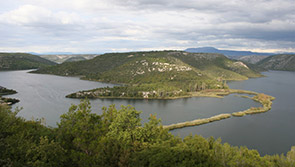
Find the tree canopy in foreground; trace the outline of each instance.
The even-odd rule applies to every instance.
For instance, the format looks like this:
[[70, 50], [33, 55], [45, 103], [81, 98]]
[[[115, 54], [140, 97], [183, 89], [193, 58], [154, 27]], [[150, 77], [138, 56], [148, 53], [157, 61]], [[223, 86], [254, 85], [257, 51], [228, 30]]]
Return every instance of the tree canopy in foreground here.
[[198, 135], [192, 136], [188, 136], [182, 139], [169, 133], [167, 129], [163, 129], [161, 122], [156, 116], [151, 115], [148, 122], [144, 124], [141, 123], [140, 112], [131, 106], [122, 106], [118, 111], [113, 104], [108, 108], [104, 107], [100, 115], [92, 113], [89, 101], [82, 101], [78, 106], [74, 105], [70, 107], [69, 111], [61, 116], [61, 119], [56, 128], [47, 127], [42, 124], [42, 120], [28, 121], [16, 116], [18, 111], [12, 112], [10, 108], [4, 105], [0, 105], [0, 166], [27, 167], [58, 167], [56, 166], [69, 167], [75, 166], [82, 167], [98, 166], [119, 167], [151, 167], [198, 166], [206, 167], [219, 166], [229, 167], [236, 166], [238, 167], [247, 166], [260, 167], [295, 166], [295, 146], [285, 155], [267, 155], [263, 157], [255, 150], [250, 150], [245, 147], [233, 147], [226, 143], [221, 143], [220, 139], [216, 140], [212, 138], [206, 139]]

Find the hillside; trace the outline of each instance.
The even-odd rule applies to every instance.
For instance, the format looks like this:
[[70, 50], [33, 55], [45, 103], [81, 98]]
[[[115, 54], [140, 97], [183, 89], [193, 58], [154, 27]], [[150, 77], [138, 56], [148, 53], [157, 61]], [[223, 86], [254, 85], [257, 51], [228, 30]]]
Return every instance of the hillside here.
[[234, 57], [247, 56], [254, 55], [261, 56], [265, 56], [272, 55], [272, 53], [263, 53], [247, 51], [243, 51], [227, 50], [220, 50], [213, 47], [202, 47], [198, 48], [188, 48], [185, 50], [186, 52], [197, 53], [215, 53], [224, 54], [226, 56], [234, 58]]
[[268, 57], [258, 62], [257, 65], [264, 68], [268, 70], [276, 70], [291, 71], [295, 71], [295, 54], [279, 54], [281, 55], [276, 55]]
[[97, 97], [121, 97], [144, 98], [165, 98], [179, 96], [187, 96], [189, 92], [197, 91], [205, 89], [217, 89], [228, 88], [223, 80], [243, 80], [252, 77], [259, 77], [260, 74], [252, 70], [242, 62], [231, 60], [220, 54], [205, 54], [170, 51], [160, 51], [158, 52], [142, 52], [120, 53], [110, 53], [98, 56], [91, 60], [64, 63], [56, 66], [41, 69], [35, 72], [40, 73], [68, 76], [83, 76], [83, 79], [94, 80], [103, 82], [124, 84], [124, 86], [111, 88], [102, 88], [84, 92], [79, 94], [73, 94], [67, 97], [82, 97], [86, 96], [90, 98]]
[[0, 71], [11, 70], [18, 70], [33, 69], [50, 66], [51, 65], [55, 65], [55, 63], [40, 57], [35, 55], [24, 53], [0, 53]]
[[255, 64], [260, 61], [268, 57], [269, 56], [263, 56], [251, 55], [249, 56], [243, 56], [238, 58], [238, 60], [248, 63], [253, 64]]
[[95, 54], [50, 54], [48, 55], [40, 55], [40, 57], [41, 57], [54, 62], [60, 64], [64, 62], [70, 62], [75, 61], [88, 60], [93, 58], [99, 55]]
[[75, 57], [71, 57], [65, 60], [64, 62], [71, 62], [80, 61], [87, 60], [85, 57], [81, 56], [77, 56]]

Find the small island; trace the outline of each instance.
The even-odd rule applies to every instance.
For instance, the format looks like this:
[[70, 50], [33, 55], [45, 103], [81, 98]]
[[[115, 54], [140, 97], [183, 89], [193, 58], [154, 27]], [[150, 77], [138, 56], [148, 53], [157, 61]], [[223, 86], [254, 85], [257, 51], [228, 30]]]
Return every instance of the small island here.
[[18, 93], [14, 90], [5, 88], [5, 87], [0, 86], [0, 104], [12, 105], [20, 101], [18, 99], [10, 98], [3, 97], [1, 96], [14, 94]]

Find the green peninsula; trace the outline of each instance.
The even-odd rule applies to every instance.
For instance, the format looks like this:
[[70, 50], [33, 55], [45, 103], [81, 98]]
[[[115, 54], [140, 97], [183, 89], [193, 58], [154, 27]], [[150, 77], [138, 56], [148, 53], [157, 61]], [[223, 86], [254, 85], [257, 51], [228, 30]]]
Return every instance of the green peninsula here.
[[67, 97], [74, 98], [121, 98], [144, 99], [170, 99], [182, 97], [191, 97], [194, 92], [210, 89], [228, 89], [226, 82], [228, 80], [244, 80], [253, 77], [259, 77], [263, 75], [251, 69], [242, 62], [231, 60], [220, 54], [198, 53], [189, 53], [181, 51], [153, 51], [151, 52], [109, 53], [95, 57], [94, 59], [76, 62], [69, 62], [49, 67], [39, 69], [34, 73], [52, 74], [66, 76], [79, 76], [83, 79], [92, 80], [103, 82], [120, 84], [122, 86], [99, 88], [91, 90], [82, 91], [67, 95]]

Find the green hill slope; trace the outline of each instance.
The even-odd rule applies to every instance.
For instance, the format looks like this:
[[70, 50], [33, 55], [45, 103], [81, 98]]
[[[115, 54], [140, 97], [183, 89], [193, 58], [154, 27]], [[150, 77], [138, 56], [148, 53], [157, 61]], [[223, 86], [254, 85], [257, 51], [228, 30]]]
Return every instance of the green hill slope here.
[[181, 52], [169, 51], [160, 51], [156, 52], [142, 52], [120, 53], [113, 53], [101, 55], [91, 60], [76, 62], [70, 62], [38, 70], [37, 73], [42, 73], [69, 76], [83, 76], [83, 79], [95, 80], [103, 82], [124, 84], [126, 86], [111, 88], [102, 88], [84, 92], [79, 94], [73, 94], [68, 97], [114, 97], [153, 98], [182, 96], [186, 96], [190, 92], [206, 89], [217, 89], [228, 88], [223, 80], [242, 80], [251, 77], [260, 77], [259, 73], [253, 71], [241, 62], [233, 61], [220, 54], [205, 54]]
[[295, 54], [280, 54], [282, 55], [278, 55], [270, 56], [258, 62], [257, 65], [268, 70], [276, 70], [291, 71], [295, 71]]
[[0, 53], [0, 71], [9, 70], [18, 70], [33, 69], [50, 66], [51, 65], [55, 65], [56, 63], [50, 61], [35, 55], [24, 53]]
[[93, 58], [99, 55], [95, 54], [51, 54], [49, 55], [40, 55], [40, 57], [44, 58], [53, 62], [60, 64], [66, 62], [79, 61], [84, 60], [88, 60]]

